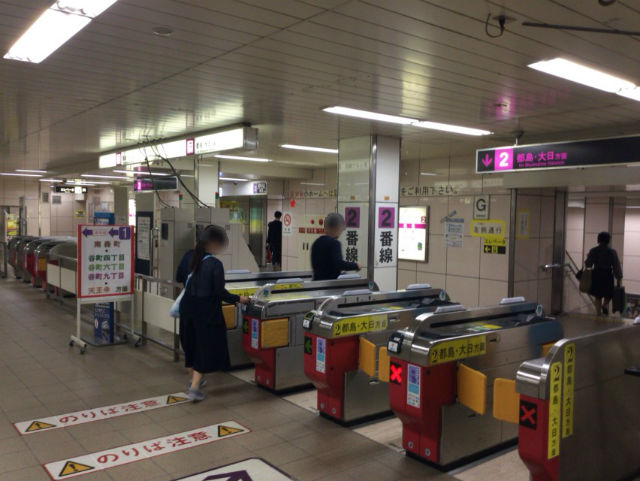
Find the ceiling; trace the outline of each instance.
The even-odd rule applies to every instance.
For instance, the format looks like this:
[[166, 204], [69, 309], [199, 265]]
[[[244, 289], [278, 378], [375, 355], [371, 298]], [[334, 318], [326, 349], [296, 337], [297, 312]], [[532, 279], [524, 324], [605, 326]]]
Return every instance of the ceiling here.
[[[623, 36], [523, 28], [523, 20], [636, 30], [640, 22], [640, 5], [634, 0], [620, 0], [610, 7], [601, 7], [596, 0], [472, 0], [120, 0], [41, 64], [36, 65], [0, 59], [0, 161], [3, 169], [46, 167], [59, 168], [65, 164], [95, 161], [99, 152], [130, 146], [149, 139], [164, 138], [246, 121], [260, 129], [259, 156], [267, 156], [284, 165], [314, 166], [335, 163], [335, 156], [286, 151], [278, 147], [282, 142], [335, 148], [338, 138], [373, 133], [401, 135], [406, 146], [465, 141], [475, 145], [511, 143], [513, 130], [525, 130], [524, 142], [592, 135], [634, 133], [640, 131], [640, 103], [571, 83], [526, 68], [528, 62], [565, 55], [640, 82], [640, 38]], [[320, 110], [327, 105], [342, 105], [492, 130], [496, 135], [486, 141], [408, 127], [402, 128], [356, 120], [341, 120]], [[54, 2], [50, 0], [0, 0], [0, 51], [8, 48], [40, 13]], [[501, 38], [489, 38], [484, 29], [488, 13], [514, 17]], [[172, 36], [162, 38], [151, 33], [154, 26], [171, 26]]]

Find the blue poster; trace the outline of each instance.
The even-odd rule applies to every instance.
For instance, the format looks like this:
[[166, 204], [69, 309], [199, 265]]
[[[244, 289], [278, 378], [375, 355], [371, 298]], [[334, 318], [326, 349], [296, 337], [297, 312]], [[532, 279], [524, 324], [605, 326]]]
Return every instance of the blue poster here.
[[96, 344], [114, 343], [114, 303], [110, 302], [94, 303], [94, 338]]

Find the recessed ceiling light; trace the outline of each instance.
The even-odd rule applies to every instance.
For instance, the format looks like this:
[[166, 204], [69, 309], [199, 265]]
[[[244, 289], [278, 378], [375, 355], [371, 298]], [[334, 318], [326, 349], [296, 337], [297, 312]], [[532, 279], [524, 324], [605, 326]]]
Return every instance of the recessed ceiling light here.
[[15, 173], [0, 173], [0, 175], [5, 176], [9, 176], [28, 177], [42, 177], [42, 175], [40, 174], [33, 174], [21, 173], [17, 173], [13, 172]]
[[42, 174], [49, 173], [45, 170], [39, 170], [21, 169], [17, 169], [14, 171], [24, 173], [35, 173]]
[[81, 174], [81, 177], [90, 178], [98, 178], [111, 179], [126, 180], [130, 180], [130, 178], [125, 176], [113, 176], [109, 175], [93, 174]]
[[403, 125], [408, 125], [417, 122], [419, 120], [400, 116], [391, 115], [356, 109], [340, 106], [333, 106], [322, 109], [323, 111], [334, 114], [339, 115], [365, 119], [383, 122], [393, 123]]
[[282, 144], [281, 147], [287, 149], [310, 151], [331, 154], [338, 154], [340, 150], [336, 149], [319, 147], [307, 146], [291, 144]]
[[407, 125], [421, 128], [444, 131], [454, 133], [477, 136], [484, 135], [489, 135], [493, 132], [467, 127], [428, 121], [423, 121], [416, 119], [399, 116], [385, 114], [355, 109], [339, 106], [324, 108], [323, 111], [340, 115], [377, 121], [393, 123], [403, 125]]
[[235, 160], [240, 160], [258, 162], [271, 162], [271, 159], [266, 158], [252, 157], [245, 156], [225, 155], [215, 155], [216, 158]]
[[437, 173], [427, 172], [420, 172], [420, 175], [425, 176], [435, 176], [439, 175]]
[[40, 182], [47, 182], [54, 183], [63, 182], [63, 180], [61, 179], [52, 179], [48, 178], [50, 179], [39, 179]]
[[153, 34], [158, 36], [165, 37], [171, 36], [173, 32], [172, 28], [168, 26], [156, 26], [152, 28], [152, 30]]
[[85, 27], [96, 17], [118, 0], [57, 0], [52, 6], [44, 11], [40, 16], [12, 46], [3, 58], [35, 63], [40, 63]]
[[114, 170], [111, 172], [116, 173], [127, 174], [131, 175], [150, 176], [148, 175], [155, 176], [169, 176], [173, 174], [158, 172], [153, 172], [149, 173], [148, 171], [126, 170]]
[[319, 186], [323, 186], [326, 184], [322, 183], [306, 182], [300, 182], [300, 185], [306, 185]]
[[632, 82], [590, 67], [560, 57], [550, 60], [536, 62], [528, 65], [530, 68], [571, 81], [607, 92], [614, 93], [627, 89], [632, 89], [636, 86]]
[[237, 178], [223, 177], [219, 177], [220, 180], [236, 182], [245, 182], [249, 181], [249, 179]]

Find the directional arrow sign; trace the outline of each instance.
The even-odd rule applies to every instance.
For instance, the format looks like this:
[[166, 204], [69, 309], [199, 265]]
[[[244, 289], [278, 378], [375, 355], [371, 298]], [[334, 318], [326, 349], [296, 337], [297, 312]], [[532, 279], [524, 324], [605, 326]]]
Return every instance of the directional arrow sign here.
[[188, 476], [174, 481], [292, 481], [292, 479], [284, 473], [267, 462], [259, 458], [250, 458], [245, 460], [228, 465], [215, 468], [201, 473]]
[[113, 236], [117, 236], [119, 234], [119, 230], [114, 228], [113, 228], [109, 230], [109, 234], [113, 237]]
[[89, 229], [85, 228], [82, 232], [85, 237], [86, 237], [93, 234], [93, 231]]

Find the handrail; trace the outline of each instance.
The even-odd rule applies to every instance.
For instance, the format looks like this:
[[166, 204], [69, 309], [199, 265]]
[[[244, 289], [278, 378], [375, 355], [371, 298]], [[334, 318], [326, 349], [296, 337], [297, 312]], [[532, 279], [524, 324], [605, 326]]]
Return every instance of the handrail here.
[[578, 273], [580, 269], [579, 270], [578, 266], [568, 251], [565, 251], [565, 254], [569, 260], [571, 265], [569, 266], [571, 270], [574, 275]]
[[174, 287], [182, 287], [182, 283], [173, 280], [157, 278], [151, 276], [135, 273], [134, 276], [137, 279], [144, 280], [148, 282], [152, 282], [164, 285], [168, 285]]

